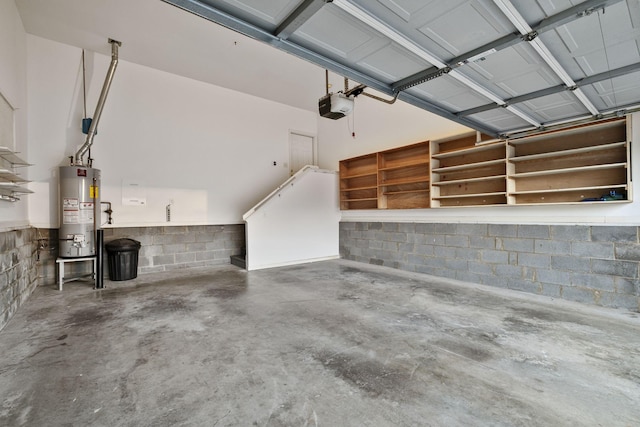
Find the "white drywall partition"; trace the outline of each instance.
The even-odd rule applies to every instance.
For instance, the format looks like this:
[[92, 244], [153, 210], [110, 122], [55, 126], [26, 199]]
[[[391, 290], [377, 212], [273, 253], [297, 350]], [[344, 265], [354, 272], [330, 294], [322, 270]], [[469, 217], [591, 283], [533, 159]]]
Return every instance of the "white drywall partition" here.
[[247, 261], [247, 270], [253, 270], [330, 259], [339, 258], [339, 228], [340, 214], [338, 200], [338, 180], [336, 172], [319, 169], [308, 165], [283, 184], [244, 216], [246, 223]]

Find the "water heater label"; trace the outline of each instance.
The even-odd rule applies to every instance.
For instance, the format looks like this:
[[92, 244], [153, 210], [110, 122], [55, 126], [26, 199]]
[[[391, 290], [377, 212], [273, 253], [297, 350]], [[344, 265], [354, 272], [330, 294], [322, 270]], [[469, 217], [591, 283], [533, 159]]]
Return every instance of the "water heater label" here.
[[63, 214], [63, 224], [78, 224], [79, 215], [77, 210], [73, 211], [64, 211]]
[[85, 169], [77, 169], [77, 176], [84, 177], [88, 176], [87, 175], [87, 170]]
[[99, 187], [97, 186], [91, 185], [90, 188], [90, 198], [95, 199], [99, 198]]
[[78, 199], [76, 198], [63, 198], [63, 209], [65, 210], [70, 209], [77, 210], [78, 208]]

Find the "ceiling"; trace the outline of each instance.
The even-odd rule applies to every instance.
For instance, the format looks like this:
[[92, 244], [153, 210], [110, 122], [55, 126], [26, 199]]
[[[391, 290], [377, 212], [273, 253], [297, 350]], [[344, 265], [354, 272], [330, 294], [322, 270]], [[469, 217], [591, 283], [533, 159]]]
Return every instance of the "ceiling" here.
[[[366, 86], [457, 122], [494, 135], [552, 126], [557, 123], [620, 114], [640, 107], [640, 0], [296, 0], [55, 0], [15, 0], [28, 32], [72, 45], [108, 53], [107, 37], [123, 41], [120, 55], [123, 59], [231, 88], [305, 109], [316, 109], [318, 97], [324, 93], [324, 68]], [[238, 32], [251, 38], [238, 37]]]

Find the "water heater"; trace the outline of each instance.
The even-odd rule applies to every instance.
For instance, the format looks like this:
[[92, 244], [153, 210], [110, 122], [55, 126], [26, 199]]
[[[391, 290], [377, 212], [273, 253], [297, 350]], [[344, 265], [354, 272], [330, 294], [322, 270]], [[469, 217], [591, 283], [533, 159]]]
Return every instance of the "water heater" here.
[[99, 196], [100, 180], [100, 170], [89, 167], [71, 165], [60, 167], [59, 174], [60, 226], [59, 233], [59, 257], [79, 257], [94, 256], [96, 252], [95, 231], [100, 225], [100, 200]]

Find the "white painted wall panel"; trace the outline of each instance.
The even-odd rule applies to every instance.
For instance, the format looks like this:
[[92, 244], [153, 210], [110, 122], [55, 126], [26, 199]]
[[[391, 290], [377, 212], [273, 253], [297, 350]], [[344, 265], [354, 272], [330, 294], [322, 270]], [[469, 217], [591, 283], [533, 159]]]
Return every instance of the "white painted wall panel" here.
[[338, 178], [336, 172], [308, 168], [251, 214], [246, 216], [247, 270], [253, 270], [335, 258], [339, 258], [339, 229], [340, 213], [338, 201]]

